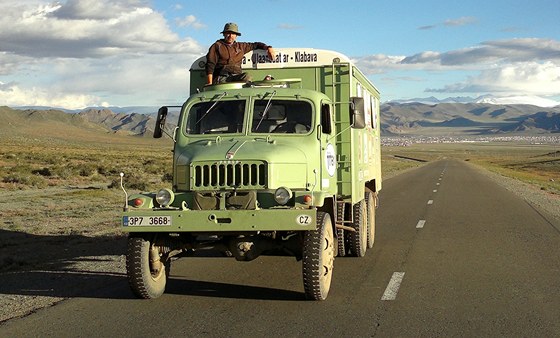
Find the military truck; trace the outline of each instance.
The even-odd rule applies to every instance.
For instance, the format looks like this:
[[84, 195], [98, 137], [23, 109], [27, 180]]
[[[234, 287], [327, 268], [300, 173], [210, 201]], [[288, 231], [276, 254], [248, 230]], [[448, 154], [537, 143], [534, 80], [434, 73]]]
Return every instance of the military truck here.
[[140, 298], [157, 298], [164, 292], [173, 257], [194, 255], [211, 251], [243, 261], [250, 261], [261, 255], [290, 255], [302, 261], [303, 288], [307, 299], [322, 300], [327, 298], [331, 283], [335, 256], [363, 257], [374, 244], [377, 195], [382, 188], [380, 146], [379, 91], [347, 57], [337, 52], [307, 48], [278, 48], [275, 60], [257, 51], [246, 54], [242, 68], [253, 77], [250, 83], [229, 83], [206, 86], [205, 56], [196, 60], [190, 70], [190, 96], [181, 107], [177, 125], [174, 129], [165, 127], [170, 105], [159, 108], [154, 137], [159, 138], [166, 132], [173, 140], [173, 185], [152, 193], [140, 193], [127, 196], [122, 217], [122, 230], [128, 234], [126, 269], [131, 290]]

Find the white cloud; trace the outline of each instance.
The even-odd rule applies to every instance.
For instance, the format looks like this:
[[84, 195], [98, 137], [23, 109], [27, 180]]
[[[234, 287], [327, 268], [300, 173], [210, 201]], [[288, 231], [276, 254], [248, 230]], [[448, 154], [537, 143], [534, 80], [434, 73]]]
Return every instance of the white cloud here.
[[478, 64], [484, 63], [489, 64], [499, 62], [524, 62], [542, 60], [551, 60], [555, 62], [560, 62], [560, 41], [549, 39], [527, 38], [518, 39], [498, 40], [484, 42], [479, 46], [452, 51], [441, 54], [440, 64], [444, 65], [460, 65], [477, 63]]
[[39, 88], [35, 87], [29, 88], [21, 88], [15, 84], [4, 84], [0, 86], [0, 101], [2, 105], [13, 106], [46, 106], [73, 109], [78, 109], [89, 106], [96, 105], [100, 102], [99, 99], [91, 95], [79, 94], [72, 94], [54, 93], [44, 88]]
[[206, 25], [202, 23], [193, 15], [189, 15], [185, 17], [180, 19], [176, 19], [177, 25], [180, 27], [191, 27], [198, 30], [198, 29], [202, 29], [207, 27]]
[[163, 15], [150, 8], [148, 1], [125, 0], [70, 0], [58, 3], [42, 1], [20, 1], [4, 0], [0, 5], [0, 10], [3, 14], [0, 18], [0, 81], [5, 83], [0, 88], [0, 105], [46, 105], [76, 109], [94, 105], [154, 105], [174, 103], [185, 98], [188, 92], [188, 70], [191, 63], [207, 50], [190, 37], [182, 38], [172, 31]]
[[449, 27], [453, 27], [464, 26], [474, 24], [478, 22], [478, 19], [474, 17], [466, 16], [462, 17], [453, 19], [448, 19], [441, 23], [442, 24], [438, 24], [424, 25], [417, 28], [420, 30], [428, 30], [436, 28], [441, 25]]
[[301, 25], [285, 23], [282, 23], [278, 25], [278, 28], [284, 30], [298, 30], [303, 29], [303, 26]]
[[536, 61], [540, 60], [544, 61], [551, 60], [555, 62], [560, 62], [560, 41], [549, 39], [526, 38], [522, 39], [499, 40], [483, 42], [478, 46], [466, 48], [440, 53], [441, 52], [426, 51], [403, 58], [401, 62], [404, 65], [418, 65], [417, 69], [425, 69], [425, 67], [445, 69], [447, 67], [471, 68], [472, 65], [492, 65], [497, 63], [520, 62]]
[[478, 73], [461, 82], [444, 86], [440, 88], [433, 88], [425, 90], [431, 92], [466, 93], [497, 92], [505, 94], [560, 95], [560, 41], [550, 39], [525, 38], [521, 39], [498, 40], [483, 42], [478, 46], [445, 52], [425, 51], [409, 56], [391, 56], [380, 54], [360, 58], [355, 60], [359, 68], [369, 75], [402, 71], [423, 71], [434, 72], [465, 71]]
[[389, 71], [403, 69], [403, 65], [401, 63], [405, 56], [393, 56], [382, 54], [376, 54], [368, 56], [359, 58], [354, 58], [353, 62], [357, 64], [358, 68], [362, 70], [366, 75], [377, 74], [385, 73]]
[[450, 93], [455, 92], [471, 93], [490, 92], [498, 93], [506, 95], [527, 94], [549, 96], [560, 94], [560, 66], [551, 62], [538, 63], [536, 62], [510, 64], [484, 70], [477, 76], [469, 77], [466, 81], [446, 86], [440, 89], [428, 89], [429, 92], [446, 92]]
[[[39, 1], [34, 7], [28, 4], [18, 5], [14, 8], [9, 8], [3, 3], [0, 8], [3, 12], [0, 22], [0, 51], [34, 57], [100, 58], [118, 54], [157, 53], [189, 53], [200, 51], [200, 46], [187, 41], [182, 41], [178, 35], [171, 31], [163, 15], [148, 7], [145, 1], [125, 0], [80, 0], [70, 0], [64, 3], [48, 4]], [[177, 45], [185, 48], [178, 50]]]
[[475, 17], [470, 17], [466, 16], [468, 17], [462, 17], [454, 19], [451, 19], [445, 20], [443, 24], [446, 26], [463, 26], [475, 23], [478, 21]]
[[63, 6], [56, 2], [53, 6], [59, 7], [56, 11], [52, 11], [53, 15], [59, 19], [78, 20], [82, 19], [87, 20], [105, 20], [108, 18], [117, 18], [129, 11], [139, 9], [147, 9], [149, 5], [149, 1], [141, 0], [118, 0], [110, 1], [88, 0], [66, 0]]

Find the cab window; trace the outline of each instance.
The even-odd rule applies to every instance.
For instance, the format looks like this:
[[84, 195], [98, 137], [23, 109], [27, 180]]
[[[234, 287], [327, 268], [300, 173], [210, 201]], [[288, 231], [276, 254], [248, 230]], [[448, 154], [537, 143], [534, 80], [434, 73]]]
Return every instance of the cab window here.
[[281, 100], [255, 100], [251, 128], [252, 133], [277, 133], [300, 134], [306, 134], [311, 131], [312, 121], [312, 107], [310, 103], [305, 101]]
[[186, 128], [187, 134], [214, 134], [237, 133], [241, 133], [243, 128], [243, 118], [245, 110], [246, 100], [231, 100], [229, 101], [213, 101], [196, 103], [190, 108], [187, 119]]

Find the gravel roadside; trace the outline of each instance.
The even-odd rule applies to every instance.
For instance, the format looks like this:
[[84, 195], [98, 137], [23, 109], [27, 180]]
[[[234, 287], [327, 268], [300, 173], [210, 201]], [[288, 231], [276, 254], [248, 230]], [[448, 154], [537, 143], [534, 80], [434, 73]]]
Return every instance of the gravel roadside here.
[[[115, 283], [126, 283], [125, 259], [126, 241], [125, 236], [104, 236], [97, 238], [75, 238], [62, 243], [49, 243], [36, 249], [39, 254], [55, 257], [53, 262], [38, 270], [15, 271], [0, 273], [0, 326], [11, 319], [26, 316], [40, 309], [52, 306], [66, 299], [92, 295], [98, 290]], [[469, 164], [500, 185], [523, 198], [539, 212], [560, 234], [560, 196], [548, 193], [528, 184], [488, 171], [471, 163]]]
[[537, 187], [527, 183], [489, 171], [481, 167], [471, 163], [468, 163], [478, 170], [482, 174], [488, 177], [495, 182], [523, 199], [534, 208], [560, 233], [560, 195], [541, 190]]

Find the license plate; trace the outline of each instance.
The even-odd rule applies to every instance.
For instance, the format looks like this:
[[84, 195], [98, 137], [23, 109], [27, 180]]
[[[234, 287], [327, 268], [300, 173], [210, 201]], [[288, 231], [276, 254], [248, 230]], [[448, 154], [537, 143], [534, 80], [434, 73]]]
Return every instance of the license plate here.
[[172, 225], [172, 216], [123, 216], [123, 226], [168, 226]]

